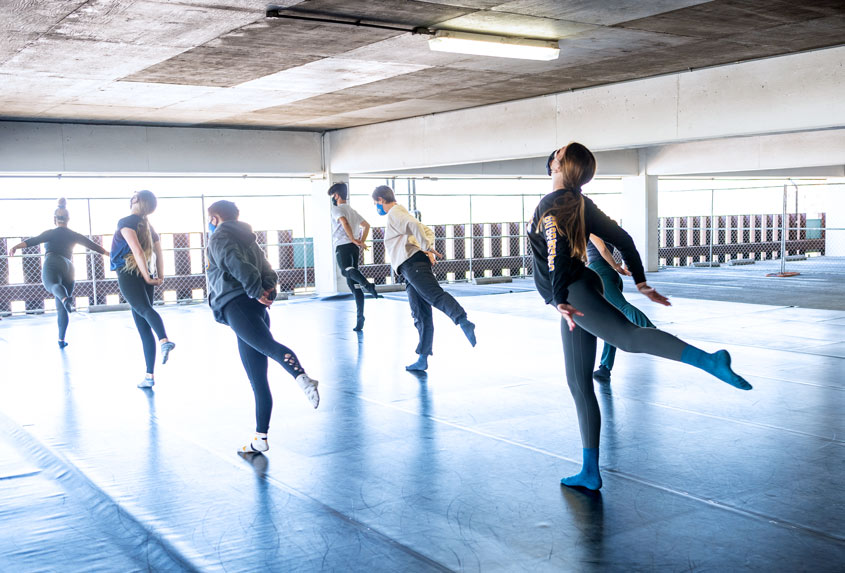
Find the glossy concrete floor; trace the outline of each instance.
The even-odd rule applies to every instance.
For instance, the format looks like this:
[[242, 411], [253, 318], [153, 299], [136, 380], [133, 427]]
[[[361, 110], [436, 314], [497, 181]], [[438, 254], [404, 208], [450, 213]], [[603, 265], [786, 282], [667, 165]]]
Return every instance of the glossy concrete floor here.
[[314, 412], [281, 367], [270, 367], [275, 400], [268, 455], [244, 459], [234, 452], [253, 429], [253, 400], [230, 330], [214, 323], [205, 306], [162, 309], [169, 334], [178, 345], [167, 365], [158, 367], [155, 391], [134, 388], [144, 371], [139, 340], [127, 313], [74, 314], [65, 351], [56, 348], [54, 316], [0, 321], [0, 525], [0, 571], [841, 571], [845, 558], [845, 416], [845, 312], [681, 299], [668, 309], [631, 297], [657, 324], [709, 350], [727, 347], [755, 390], [742, 393], [688, 366], [641, 355], [619, 354], [611, 385], [601, 386], [603, 490], [595, 495], [560, 487], [559, 479], [578, 470], [581, 444], [573, 405], [564, 381], [557, 318], [534, 292], [460, 297], [478, 327], [479, 344], [474, 350], [443, 315], [436, 316], [435, 352], [428, 374], [414, 377], [402, 367], [413, 360], [416, 335], [402, 294], [368, 302], [364, 335], [352, 333], [354, 313], [352, 300], [280, 302], [271, 311], [275, 335], [296, 350], [307, 370], [321, 381], [322, 405]]

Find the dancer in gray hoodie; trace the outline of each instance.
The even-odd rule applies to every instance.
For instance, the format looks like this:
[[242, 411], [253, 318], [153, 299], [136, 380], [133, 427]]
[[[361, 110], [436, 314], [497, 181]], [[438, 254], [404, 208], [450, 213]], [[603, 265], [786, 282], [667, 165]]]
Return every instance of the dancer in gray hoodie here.
[[272, 398], [268, 381], [268, 358], [275, 360], [294, 378], [314, 408], [319, 406], [318, 381], [307, 376], [293, 350], [275, 341], [270, 330], [270, 321], [267, 309], [275, 299], [277, 277], [256, 241], [256, 236], [248, 224], [238, 221], [239, 210], [233, 202], [222, 200], [214, 203], [208, 208], [210, 238], [207, 249], [209, 294], [209, 303], [218, 322], [228, 325], [237, 334], [239, 354], [253, 389], [256, 405], [256, 433], [251, 441], [238, 450], [243, 453], [259, 453], [269, 450], [267, 436], [272, 408]]

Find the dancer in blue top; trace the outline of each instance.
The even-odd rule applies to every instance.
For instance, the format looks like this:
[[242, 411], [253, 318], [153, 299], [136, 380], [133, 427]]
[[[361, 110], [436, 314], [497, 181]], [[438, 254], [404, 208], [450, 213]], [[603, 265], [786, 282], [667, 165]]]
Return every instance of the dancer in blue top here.
[[[154, 384], [154, 368], [156, 353], [156, 341], [153, 335], [153, 330], [158, 338], [162, 354], [162, 364], [166, 363], [175, 344], [168, 339], [162, 319], [153, 307], [154, 295], [154, 287], [163, 284], [164, 270], [163, 260], [159, 236], [152, 227], [147, 218], [157, 208], [157, 199], [151, 191], [143, 190], [135, 193], [130, 200], [131, 214], [119, 220], [111, 248], [111, 270], [116, 271], [120, 292], [131, 307], [133, 319], [142, 341], [146, 367], [146, 374], [144, 380], [138, 384], [138, 388], [151, 388]], [[149, 264], [154, 252], [156, 272], [155, 279], [150, 275]]]
[[87, 248], [103, 255], [109, 255], [108, 251], [88, 238], [68, 228], [69, 213], [66, 207], [66, 199], [60, 198], [54, 214], [55, 228], [21, 242], [10, 249], [10, 255], [14, 256], [16, 250], [45, 243], [45, 255], [42, 271], [42, 282], [46, 290], [55, 296], [59, 332], [58, 346], [63, 349], [68, 345], [65, 339], [69, 321], [69, 314], [74, 311], [72, 295], [74, 287], [74, 267], [72, 261], [73, 246], [80, 243]]
[[653, 301], [668, 306], [669, 301], [647, 284], [642, 262], [630, 236], [580, 192], [592, 178], [596, 168], [595, 156], [579, 143], [571, 143], [552, 154], [550, 165], [555, 191], [543, 197], [534, 214], [529, 231], [529, 239], [533, 255], [535, 285], [547, 304], [553, 304], [561, 316], [561, 329], [567, 381], [576, 406], [583, 448], [583, 465], [580, 473], [560, 480], [563, 485], [597, 490], [603, 486], [598, 464], [601, 419], [591, 376], [595, 357], [597, 336], [623, 351], [649, 354], [695, 365], [738, 389], [750, 390], [752, 385], [731, 370], [731, 358], [726, 349], [710, 354], [656, 328], [642, 328], [632, 323], [603, 297], [601, 278], [584, 264], [588, 236], [592, 234], [615, 245], [621, 253], [639, 291]]

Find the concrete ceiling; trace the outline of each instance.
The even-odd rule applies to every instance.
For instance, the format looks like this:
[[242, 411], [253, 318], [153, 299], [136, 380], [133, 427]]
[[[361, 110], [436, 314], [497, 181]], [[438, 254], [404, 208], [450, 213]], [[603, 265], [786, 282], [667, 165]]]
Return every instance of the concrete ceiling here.
[[305, 21], [264, 19], [266, 3], [241, 0], [0, 0], [0, 119], [112, 123], [280, 128], [319, 130], [349, 127], [518, 99], [692, 69], [845, 44], [845, 3], [841, 0], [792, 1], [784, 0], [436, 0], [313, 0], [277, 2], [286, 13], [406, 27], [430, 27], [560, 40], [561, 56], [553, 63], [430, 52], [426, 37], [398, 31]]

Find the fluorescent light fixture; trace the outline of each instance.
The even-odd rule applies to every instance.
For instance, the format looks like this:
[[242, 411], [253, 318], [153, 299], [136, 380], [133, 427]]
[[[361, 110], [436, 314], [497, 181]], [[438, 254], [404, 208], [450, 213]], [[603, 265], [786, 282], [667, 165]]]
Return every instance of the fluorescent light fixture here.
[[444, 30], [437, 30], [433, 38], [429, 39], [430, 50], [454, 53], [535, 60], [548, 61], [557, 59], [560, 51], [557, 41], [517, 38]]

